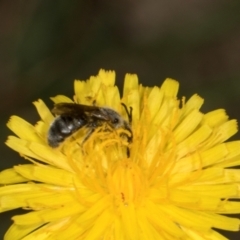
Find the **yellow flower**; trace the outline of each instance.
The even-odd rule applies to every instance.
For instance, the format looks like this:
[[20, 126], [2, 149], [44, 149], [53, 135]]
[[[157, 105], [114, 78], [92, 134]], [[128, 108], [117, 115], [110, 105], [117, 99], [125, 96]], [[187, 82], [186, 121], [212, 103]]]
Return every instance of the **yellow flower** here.
[[132, 124], [133, 142], [126, 141], [121, 133], [124, 129], [117, 131], [96, 131], [82, 144], [87, 131], [84, 127], [68, 138], [57, 148], [51, 148], [47, 142], [47, 134], [54, 117], [42, 100], [34, 102], [41, 119], [35, 126], [16, 116], [12, 116], [7, 125], [17, 136], [10, 136], [5, 144], [16, 151], [30, 163], [16, 166], [0, 173], [0, 212], [18, 208], [33, 210], [25, 214], [13, 217], [13, 224], [5, 235], [5, 240], [23, 239], [28, 240], [52, 239], [59, 240], [79, 239], [86, 240], [145, 240], [153, 239], [166, 240], [204, 240], [209, 239], [218, 240], [227, 239], [213, 229], [222, 229], [232, 231], [239, 231], [240, 220], [222, 215], [240, 213], [240, 202], [233, 200], [240, 199], [240, 170], [231, 168], [240, 164], [240, 141], [224, 142], [238, 131], [236, 120], [229, 120], [224, 110], [220, 109], [204, 114], [199, 110], [204, 100], [197, 95], [193, 95], [189, 100], [177, 100], [178, 82], [167, 78], [161, 87], [144, 87], [138, 84], [138, 79], [136, 75], [127, 74], [125, 78], [123, 97], [120, 98], [119, 89], [114, 85], [116, 73], [100, 70], [99, 75], [86, 81], [74, 81], [75, 94], [73, 100], [61, 95], [52, 98], [54, 103], [73, 102], [90, 105], [95, 101], [98, 106], [107, 106], [118, 112], [127, 120], [127, 114], [121, 103], [132, 109]]

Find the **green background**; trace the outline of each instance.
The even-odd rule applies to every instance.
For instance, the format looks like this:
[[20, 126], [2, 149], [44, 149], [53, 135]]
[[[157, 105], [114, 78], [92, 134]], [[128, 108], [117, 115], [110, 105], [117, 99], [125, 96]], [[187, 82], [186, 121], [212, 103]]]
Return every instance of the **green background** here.
[[[179, 80], [181, 84], [179, 96], [189, 97], [196, 92], [206, 100], [202, 111], [206, 112], [218, 108], [226, 108], [230, 118], [240, 119], [239, 103], [240, 83], [240, 1], [214, 0], [172, 0], [168, 1], [150, 0], [124, 0], [120, 1], [100, 0], [83, 1], [79, 0], [65, 1], [57, 0], [53, 1], [45, 0], [17, 1], [1, 0], [0, 5], [0, 108], [1, 115], [0, 124], [0, 147], [1, 153], [0, 170], [25, 162], [19, 155], [7, 148], [4, 143], [10, 132], [6, 127], [6, 123], [11, 115], [19, 115], [33, 124], [37, 121], [38, 117], [31, 102], [41, 98], [51, 107], [50, 97], [58, 94], [73, 95], [73, 79], [86, 79], [91, 75], [96, 75], [101, 67], [107, 70], [115, 70], [117, 74], [117, 83], [121, 89], [125, 73], [137, 73], [142, 84], [150, 86], [160, 85], [165, 78], [169, 77]], [[0, 240], [10, 224], [10, 217], [23, 211], [11, 211], [13, 212], [0, 214]], [[239, 239], [240, 233], [226, 233], [231, 240]]]

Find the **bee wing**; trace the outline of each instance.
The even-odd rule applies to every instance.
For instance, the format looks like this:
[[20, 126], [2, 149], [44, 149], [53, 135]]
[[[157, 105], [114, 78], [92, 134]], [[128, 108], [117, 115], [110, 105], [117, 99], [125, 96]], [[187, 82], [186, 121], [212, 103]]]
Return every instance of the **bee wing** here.
[[56, 105], [55, 103], [53, 110], [52, 108], [52, 113], [56, 115], [69, 116], [69, 115], [75, 117], [81, 116], [83, 115], [87, 115], [92, 112], [100, 110], [99, 109], [99, 108], [95, 106], [91, 106], [79, 104], [73, 103], [57, 103]]

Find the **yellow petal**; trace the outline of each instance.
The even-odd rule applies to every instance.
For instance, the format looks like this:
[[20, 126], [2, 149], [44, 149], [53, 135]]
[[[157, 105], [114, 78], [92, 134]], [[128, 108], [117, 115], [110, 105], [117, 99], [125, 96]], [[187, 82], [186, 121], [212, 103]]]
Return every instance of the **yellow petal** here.
[[172, 172], [191, 172], [191, 171], [211, 165], [221, 161], [229, 154], [229, 152], [227, 148], [227, 143], [223, 144], [220, 144], [214, 147], [202, 152], [198, 152], [194, 153], [189, 156], [183, 158], [178, 161], [177, 161], [172, 170]]
[[177, 156], [180, 158], [198, 150], [202, 143], [212, 134], [212, 130], [209, 126], [205, 125], [204, 125], [192, 133], [189, 137], [179, 143], [176, 147]]
[[224, 109], [219, 109], [212, 111], [205, 114], [203, 120], [203, 124], [207, 124], [212, 127], [217, 127], [219, 126], [228, 120], [228, 115], [227, 117], [226, 113]]
[[238, 190], [238, 185], [236, 184], [220, 184], [218, 185], [195, 185], [185, 186], [181, 186], [180, 189], [188, 191], [192, 191], [198, 193], [199, 193], [204, 196], [224, 198], [232, 198], [237, 197], [239, 193]]
[[99, 239], [103, 236], [105, 235], [106, 231], [111, 223], [114, 216], [113, 213], [108, 210], [107, 210], [105, 211], [104, 211], [95, 219], [93, 227], [90, 230], [85, 238], [85, 240]]
[[102, 83], [107, 86], [114, 86], [115, 82], [115, 71], [106, 71], [102, 69], [101, 68], [98, 74], [98, 75], [101, 79]]
[[39, 166], [35, 166], [31, 164], [26, 164], [28, 165], [23, 165], [15, 166], [14, 168], [16, 172], [29, 179], [30, 180], [47, 183], [55, 185], [64, 186], [72, 186], [76, 185], [77, 180], [75, 175], [71, 173], [64, 170], [44, 165]]
[[51, 148], [48, 146], [41, 144], [36, 143], [32, 143], [29, 145], [29, 149], [33, 152], [38, 154], [38, 159], [51, 165], [56, 166], [62, 169], [72, 172], [72, 170], [67, 161], [66, 157], [61, 152]]
[[37, 155], [29, 149], [29, 145], [30, 145], [29, 141], [23, 140], [18, 138], [14, 136], [9, 136], [6, 142], [6, 145], [11, 148], [15, 151], [19, 152], [21, 155], [25, 155], [27, 156], [41, 161], [43, 159]]
[[161, 90], [164, 92], [165, 96], [170, 97], [176, 97], [178, 92], [179, 87], [179, 83], [177, 81], [170, 78], [166, 78], [161, 87]]
[[222, 205], [221, 203], [216, 211], [217, 213], [224, 214], [235, 214], [239, 213], [240, 206], [240, 202], [232, 201], [228, 201], [228, 202], [223, 200], [222, 203]]
[[9, 129], [13, 131], [18, 137], [28, 141], [38, 142], [42, 143], [44, 142], [36, 133], [34, 126], [33, 126], [24, 120], [16, 116], [12, 116], [9, 121], [7, 125]]
[[46, 124], [50, 125], [50, 124], [53, 120], [54, 118], [52, 114], [45, 104], [40, 98], [38, 101], [33, 102], [33, 103], [35, 106], [41, 118]]
[[151, 91], [148, 97], [147, 103], [149, 112], [150, 114], [150, 118], [154, 118], [160, 107], [162, 103], [163, 98], [163, 94], [162, 93], [158, 87], [154, 87]]
[[115, 87], [111, 88], [108, 88], [106, 89], [104, 97], [106, 106], [110, 107], [117, 110], [118, 111], [120, 111], [119, 106], [120, 108], [119, 104], [120, 100], [120, 95], [118, 89]]
[[125, 234], [125, 238], [128, 239], [139, 239], [139, 234], [136, 215], [136, 210], [134, 205], [133, 204], [129, 204], [127, 205], [121, 205], [120, 208], [122, 220], [123, 227]]
[[223, 142], [230, 138], [231, 137], [235, 134], [237, 133], [238, 129], [237, 121], [235, 120], [231, 120], [223, 124], [219, 127], [218, 134], [220, 137], [220, 141]]
[[[31, 192], [21, 192], [21, 194], [17, 193], [14, 193], [10, 194], [0, 197], [0, 211], [2, 212], [7, 211], [13, 209], [20, 208], [25, 208], [29, 207], [29, 203], [28, 200], [32, 198], [40, 198], [42, 197], [47, 198], [49, 194], [48, 192], [44, 192], [43, 190], [35, 190]], [[42, 207], [41, 205], [40, 207]]]
[[59, 208], [54, 209], [46, 209], [30, 212], [26, 214], [20, 215], [15, 216], [12, 218], [15, 223], [19, 225], [39, 224], [41, 224], [60, 219], [83, 212], [86, 209], [77, 203], [70, 203], [69, 205], [63, 206]]
[[194, 131], [201, 121], [203, 116], [204, 115], [196, 110], [194, 110], [189, 114], [188, 114], [186, 118], [180, 123], [174, 131], [174, 136], [176, 143], [180, 143], [179, 142], [184, 140], [187, 137]]
[[75, 91], [74, 101], [77, 103], [85, 104], [86, 99], [85, 95], [81, 94], [85, 91], [86, 92], [85, 88], [84, 90], [86, 83], [83, 81], [75, 80], [74, 83], [74, 93]]
[[159, 209], [160, 209], [164, 212], [171, 214], [173, 220], [180, 223], [184, 226], [197, 229], [201, 229], [205, 231], [212, 227], [233, 231], [237, 231], [239, 230], [240, 220], [235, 218], [231, 218], [208, 212], [207, 213], [198, 211], [193, 211], [168, 205], [164, 205], [164, 206], [159, 205]]
[[54, 97], [49, 98], [56, 104], [57, 103], [63, 103], [61, 102], [68, 103], [73, 103], [73, 101], [69, 98], [63, 95], [58, 95]]
[[124, 82], [123, 97], [122, 101], [129, 107], [132, 107], [133, 111], [132, 112], [133, 120], [133, 124], [135, 124], [138, 120], [140, 116], [140, 110], [139, 112], [140, 102], [140, 97], [139, 92], [138, 79], [137, 75], [133, 74], [126, 74], [125, 77]]
[[109, 203], [110, 196], [106, 196], [100, 199], [93, 205], [88, 209], [80, 216], [79, 217], [77, 221], [81, 224], [83, 222], [96, 217], [104, 210], [108, 207]]
[[7, 169], [2, 171], [1, 173], [0, 171], [0, 185], [11, 184], [20, 183], [28, 181], [28, 180], [29, 179], [25, 178], [19, 174], [12, 168], [11, 169]]
[[205, 100], [196, 94], [194, 94], [194, 95], [190, 97], [190, 98], [183, 107], [183, 116], [187, 115], [188, 114], [193, 110], [195, 110], [193, 109], [199, 110], [203, 104], [204, 101]]
[[[150, 222], [151, 222], [162, 232], [166, 231], [169, 234], [175, 237], [175, 238], [184, 239], [185, 234], [181, 229], [177, 223], [177, 222], [172, 221], [172, 216], [171, 218], [167, 217], [172, 215], [170, 215], [165, 214], [163, 211], [160, 210], [159, 205], [157, 205], [149, 201], [148, 200], [147, 205], [145, 211], [145, 213]], [[159, 221], [159, 219], [164, 219], [164, 221]]]
[[138, 79], [137, 75], [133, 74], [127, 74], [125, 75], [124, 84], [124, 88], [123, 95], [126, 96], [133, 90], [137, 90], [138, 88]]
[[204, 240], [208, 239], [215, 240], [229, 240], [217, 232], [213, 230], [205, 231], [207, 232], [199, 231], [195, 231], [189, 228], [183, 227], [181, 228], [188, 234], [191, 239], [198, 240]]
[[143, 209], [139, 209], [136, 213], [137, 213], [137, 219], [139, 227], [139, 232], [142, 233], [143, 237], [144, 240], [152, 239], [165, 240], [164, 236], [161, 235], [161, 232], [158, 232], [146, 217], [145, 213], [141, 210]]
[[41, 226], [41, 224], [37, 224], [23, 225], [12, 224], [11, 226], [6, 233], [4, 237], [4, 240], [22, 240], [24, 236], [28, 234]]

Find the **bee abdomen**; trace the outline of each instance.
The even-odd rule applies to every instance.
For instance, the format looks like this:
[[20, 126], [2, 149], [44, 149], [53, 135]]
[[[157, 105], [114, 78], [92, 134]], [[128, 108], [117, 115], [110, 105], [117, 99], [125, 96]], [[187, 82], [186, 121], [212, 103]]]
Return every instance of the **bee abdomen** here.
[[50, 127], [48, 133], [48, 144], [52, 147], [58, 147], [60, 143], [64, 141], [65, 139], [66, 138], [79, 129], [85, 125], [86, 125], [86, 121], [82, 118], [75, 118], [68, 116], [58, 116], [53, 122]]

